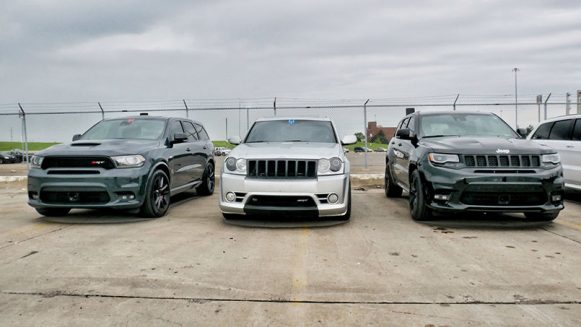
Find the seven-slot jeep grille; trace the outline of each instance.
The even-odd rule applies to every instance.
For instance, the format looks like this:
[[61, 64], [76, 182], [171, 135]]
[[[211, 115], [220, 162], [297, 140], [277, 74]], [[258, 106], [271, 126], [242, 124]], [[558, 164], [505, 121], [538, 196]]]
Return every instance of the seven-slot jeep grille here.
[[465, 166], [470, 167], [540, 167], [540, 155], [463, 155]]
[[248, 160], [247, 162], [248, 176], [256, 178], [291, 178], [295, 179], [308, 178], [317, 178], [317, 160], [292, 160], [284, 159], [278, 160], [272, 159], [274, 160]]

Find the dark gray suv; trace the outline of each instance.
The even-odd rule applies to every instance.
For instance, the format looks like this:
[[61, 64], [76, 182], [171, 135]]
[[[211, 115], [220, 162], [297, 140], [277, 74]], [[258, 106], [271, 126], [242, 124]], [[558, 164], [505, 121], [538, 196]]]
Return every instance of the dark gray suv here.
[[214, 167], [213, 146], [202, 124], [188, 119], [160, 117], [138, 116], [115, 119], [110, 119], [99, 122], [82, 135], [74, 135], [72, 143], [57, 145], [36, 154], [31, 160], [31, 167], [28, 177], [28, 203], [42, 215], [51, 216], [65, 215], [73, 208], [89, 208], [140, 209], [141, 216], [150, 217], [161, 217], [168, 211], [171, 196], [181, 192], [195, 188], [200, 195], [211, 195], [214, 190]]

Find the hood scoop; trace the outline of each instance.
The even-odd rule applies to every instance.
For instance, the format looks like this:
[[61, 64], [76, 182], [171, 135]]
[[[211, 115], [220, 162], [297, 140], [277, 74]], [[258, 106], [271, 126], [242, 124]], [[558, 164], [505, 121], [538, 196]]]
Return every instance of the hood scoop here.
[[92, 142], [77, 142], [75, 143], [71, 143], [70, 146], [81, 146], [85, 147], [96, 146], [100, 145], [102, 143]]

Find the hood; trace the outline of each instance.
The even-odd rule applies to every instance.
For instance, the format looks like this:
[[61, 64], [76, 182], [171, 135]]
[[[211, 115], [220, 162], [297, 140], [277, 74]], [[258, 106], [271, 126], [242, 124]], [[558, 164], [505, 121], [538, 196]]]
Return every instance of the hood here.
[[316, 159], [337, 157], [344, 158], [342, 147], [339, 143], [316, 143], [294, 142], [268, 142], [266, 143], [247, 143], [241, 144], [231, 151], [229, 156], [237, 158], [254, 159], [276, 159], [280, 158], [299, 159]]
[[86, 155], [95, 156], [111, 156], [137, 154], [142, 154], [160, 146], [160, 140], [136, 140], [116, 139], [114, 140], [80, 140], [67, 144], [56, 145], [49, 148], [38, 153], [37, 154], [41, 156], [82, 156]]
[[442, 137], [438, 138], [427, 138], [420, 140], [420, 144], [430, 148], [434, 151], [440, 151], [448, 153], [471, 154], [484, 154], [501, 155], [505, 154], [528, 155], [552, 153], [557, 152], [548, 146], [541, 145], [529, 140], [521, 139], [490, 137]]

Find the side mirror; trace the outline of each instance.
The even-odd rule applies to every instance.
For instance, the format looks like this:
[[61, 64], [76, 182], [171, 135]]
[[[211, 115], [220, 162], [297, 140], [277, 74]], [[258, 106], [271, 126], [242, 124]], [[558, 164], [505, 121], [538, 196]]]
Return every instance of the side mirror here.
[[185, 142], [188, 138], [186, 134], [182, 133], [176, 133], [173, 135], [173, 139], [171, 143], [174, 144], [181, 143]]
[[80, 134], [75, 134], [74, 136], [73, 134], [72, 140], [73, 142], [78, 140], [81, 139], [82, 135]]
[[342, 145], [349, 145], [357, 143], [357, 137], [354, 135], [345, 135], [341, 141]]
[[397, 131], [396, 136], [397, 138], [405, 140], [411, 140], [413, 136], [414, 136], [412, 131], [409, 129], [405, 128]]
[[228, 141], [230, 144], [237, 145], [241, 143], [241, 138], [237, 136], [236, 136], [229, 138]]
[[528, 129], [524, 128], [517, 128], [517, 132], [522, 138], [526, 138], [526, 137], [528, 134]]

